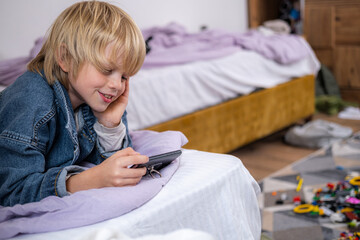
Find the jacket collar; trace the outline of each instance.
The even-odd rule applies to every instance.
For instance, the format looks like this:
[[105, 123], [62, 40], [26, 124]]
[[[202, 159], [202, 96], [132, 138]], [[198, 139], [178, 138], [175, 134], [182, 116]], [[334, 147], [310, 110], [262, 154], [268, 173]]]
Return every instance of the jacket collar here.
[[55, 97], [59, 107], [64, 114], [66, 122], [65, 127], [68, 132], [69, 132], [74, 145], [74, 159], [78, 159], [77, 158], [79, 154], [79, 145], [76, 128], [74, 113], [70, 99], [70, 98], [67, 91], [63, 85], [62, 85], [57, 79], [53, 85], [53, 88], [55, 93]]

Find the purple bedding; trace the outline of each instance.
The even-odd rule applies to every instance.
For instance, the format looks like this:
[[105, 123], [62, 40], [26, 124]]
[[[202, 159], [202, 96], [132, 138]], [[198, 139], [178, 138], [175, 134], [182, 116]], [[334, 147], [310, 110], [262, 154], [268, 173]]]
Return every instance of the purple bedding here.
[[[0, 239], [4, 239], [12, 237], [22, 233], [37, 233], [54, 231], [83, 226], [99, 222], [120, 216], [130, 211], [139, 207], [154, 197], [169, 180], [177, 169], [179, 165], [179, 158], [161, 170], [162, 178], [153, 178], [146, 176], [135, 186], [130, 187], [94, 189], [75, 193], [69, 196], [61, 198], [53, 196], [44, 199], [38, 202], [21, 205], [16, 205], [12, 207], [0, 207]], [[187, 141], [186, 137], [180, 132], [172, 131], [168, 131], [160, 133], [152, 131], [135, 131], [131, 133], [135, 150], [143, 154], [150, 156], [180, 149]]]
[[43, 41], [43, 38], [40, 38], [35, 41], [35, 45], [34, 46], [27, 57], [23, 57], [0, 61], [0, 85], [8, 86], [12, 83], [21, 75], [26, 71], [26, 67], [28, 63], [29, 62], [36, 56], [41, 49]]
[[[255, 51], [267, 58], [271, 59], [282, 64], [289, 64], [305, 57], [310, 53], [311, 49], [307, 42], [302, 37], [295, 35], [276, 34], [274, 35], [266, 36], [255, 30], [251, 30], [245, 33], [236, 33], [219, 30], [208, 30], [197, 33], [190, 33], [182, 26], [176, 23], [172, 23], [164, 27], [154, 27], [143, 30], [144, 39], [152, 38], [149, 42], [150, 50], [145, 59], [143, 68], [152, 68], [186, 63], [194, 61], [213, 59], [223, 57], [231, 54], [242, 49]], [[39, 38], [36, 42], [28, 57], [0, 61], [0, 85], [9, 85], [26, 70], [26, 64], [38, 53], [41, 48], [43, 39]]]
[[164, 27], [156, 27], [143, 30], [144, 39], [153, 38], [149, 41], [150, 51], [146, 57], [142, 68], [159, 67], [169, 65], [186, 63], [191, 61], [212, 59], [226, 56], [242, 49], [254, 51], [281, 64], [288, 64], [302, 59], [310, 53], [310, 48], [307, 42], [301, 37], [297, 35], [276, 34], [267, 36], [256, 30], [251, 30], [245, 33], [233, 32], [228, 32], [220, 30], [208, 30], [197, 33], [188, 33], [182, 25], [172, 23]]

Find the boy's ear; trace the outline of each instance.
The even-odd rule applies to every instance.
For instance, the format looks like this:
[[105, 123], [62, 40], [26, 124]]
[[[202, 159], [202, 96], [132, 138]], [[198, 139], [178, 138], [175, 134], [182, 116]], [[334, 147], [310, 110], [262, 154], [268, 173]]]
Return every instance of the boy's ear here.
[[58, 64], [63, 71], [67, 73], [70, 71], [69, 66], [68, 50], [64, 44], [62, 44], [58, 49], [56, 55], [56, 59]]

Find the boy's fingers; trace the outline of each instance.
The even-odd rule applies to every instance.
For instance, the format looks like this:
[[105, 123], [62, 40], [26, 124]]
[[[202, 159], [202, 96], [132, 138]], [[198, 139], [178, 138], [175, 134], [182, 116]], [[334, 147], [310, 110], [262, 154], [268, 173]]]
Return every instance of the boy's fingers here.
[[125, 167], [132, 165], [143, 164], [148, 162], [149, 160], [149, 158], [147, 156], [138, 154], [139, 155], [134, 155], [123, 157], [121, 160], [121, 164], [124, 168]]
[[129, 96], [129, 80], [130, 80], [129, 78], [126, 82], [125, 88], [126, 87], [124, 92], [123, 95], [127, 97]]
[[139, 153], [134, 150], [130, 147], [129, 147], [125, 149], [123, 149], [121, 150], [116, 152], [113, 156], [116, 157], [128, 156], [135, 155], [139, 155]]

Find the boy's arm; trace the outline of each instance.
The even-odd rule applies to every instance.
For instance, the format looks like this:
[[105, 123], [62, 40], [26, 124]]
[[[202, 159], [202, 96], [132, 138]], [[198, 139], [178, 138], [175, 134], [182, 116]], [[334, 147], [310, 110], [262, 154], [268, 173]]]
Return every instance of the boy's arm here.
[[119, 126], [112, 128], [108, 128], [102, 125], [98, 122], [94, 124], [94, 129], [97, 134], [97, 149], [100, 154], [105, 158], [107, 158], [114, 154], [116, 151], [130, 147], [132, 147], [132, 143], [127, 123], [127, 112], [125, 111], [121, 119]]
[[38, 201], [46, 197], [54, 195], [61, 197], [67, 195], [65, 182], [65, 178], [68, 172], [80, 172], [84, 170], [83, 168], [78, 166], [60, 167], [55, 167], [45, 170], [46, 161], [42, 152], [28, 144], [26, 144], [26, 137], [22, 137], [23, 142], [17, 140], [13, 135], [6, 136], [4, 133], [0, 139], [0, 154], [1, 158], [0, 165], [0, 205], [5, 206], [11, 206], [19, 203], [21, 204]]
[[[104, 147], [106, 139], [102, 138], [101, 134], [101, 130], [104, 130], [100, 128], [95, 125], [94, 128], [98, 128], [94, 131], [100, 131], [100, 136], [97, 140], [97, 147], [101, 155], [106, 158], [110, 157], [117, 150], [124, 149], [128, 147], [132, 147], [132, 144], [129, 132], [127, 121], [127, 116], [126, 107], [128, 102], [129, 92], [129, 78], [125, 82], [125, 89], [122, 95], [121, 95], [113, 102], [112, 102], [104, 112], [97, 112], [92, 109], [93, 112], [99, 124], [100, 124], [106, 128], [105, 131], [115, 128], [122, 124], [125, 126], [125, 134], [123, 138], [121, 146], [117, 145], [115, 149], [111, 149], [114, 151], [107, 151]], [[109, 134], [113, 135], [112, 133]]]
[[117, 150], [122, 148], [124, 138], [126, 135], [126, 128], [122, 121], [119, 125], [119, 126], [112, 128], [108, 128], [104, 126], [98, 122], [97, 121], [94, 125], [94, 129], [97, 135], [98, 141], [100, 145], [103, 149], [105, 152], [109, 152]]

